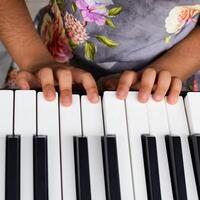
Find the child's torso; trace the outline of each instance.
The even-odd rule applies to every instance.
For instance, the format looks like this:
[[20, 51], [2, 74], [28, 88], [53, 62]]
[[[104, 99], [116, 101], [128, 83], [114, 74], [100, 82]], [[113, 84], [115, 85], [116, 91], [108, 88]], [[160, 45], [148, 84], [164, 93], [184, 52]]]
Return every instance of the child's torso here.
[[[85, 27], [80, 30], [85, 30], [85, 34], [79, 35], [80, 39], [69, 32], [68, 36], [71, 37], [72, 41], [78, 47], [73, 51], [81, 57], [88, 57], [98, 64], [103, 68], [110, 69], [116, 72], [130, 68], [138, 69], [143, 67], [164, 51], [175, 45], [192, 31], [196, 25], [199, 13], [200, 13], [200, 0], [171, 0], [173, 1], [165, 0], [111, 0], [83, 0], [68, 0], [66, 6], [68, 14], [67, 22], [69, 25], [71, 13]], [[73, 25], [68, 27], [70, 29]]]

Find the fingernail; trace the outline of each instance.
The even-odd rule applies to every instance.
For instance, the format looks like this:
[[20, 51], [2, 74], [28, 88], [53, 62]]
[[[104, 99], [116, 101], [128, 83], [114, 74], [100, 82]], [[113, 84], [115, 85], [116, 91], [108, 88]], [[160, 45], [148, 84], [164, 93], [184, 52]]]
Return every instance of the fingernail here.
[[94, 103], [97, 103], [99, 100], [99, 96], [96, 94], [95, 94], [92, 99]]
[[54, 92], [51, 90], [50, 89], [47, 93], [47, 98], [52, 99], [54, 98]]
[[61, 103], [62, 105], [66, 107], [70, 106], [72, 102], [71, 103], [71, 98], [69, 96], [65, 96], [67, 97], [64, 97], [62, 102]]
[[28, 90], [29, 88], [29, 86], [27, 84], [23, 84], [21, 88], [23, 90]]
[[147, 94], [143, 92], [139, 92], [138, 97], [139, 100], [143, 102], [146, 102], [148, 99], [148, 95]]
[[171, 104], [175, 104], [177, 101], [178, 100], [177, 97], [170, 97], [169, 100], [170, 105]]
[[157, 101], [161, 101], [162, 99], [163, 98], [159, 95], [153, 95], [153, 99]]
[[117, 96], [120, 98], [125, 98], [126, 97], [126, 93], [122, 90], [118, 92], [117, 91]]

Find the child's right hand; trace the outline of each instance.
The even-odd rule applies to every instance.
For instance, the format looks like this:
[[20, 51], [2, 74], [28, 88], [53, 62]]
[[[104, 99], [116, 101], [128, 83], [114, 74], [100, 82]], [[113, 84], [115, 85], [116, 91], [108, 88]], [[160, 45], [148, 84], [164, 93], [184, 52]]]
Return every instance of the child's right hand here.
[[116, 94], [119, 99], [124, 99], [127, 97], [129, 89], [135, 90], [139, 90], [138, 96], [138, 100], [143, 103], [147, 102], [151, 94], [152, 93], [153, 93], [152, 98], [157, 101], [161, 101], [167, 93], [168, 91], [168, 95], [167, 99], [168, 103], [173, 104], [175, 104], [177, 101], [182, 88], [182, 81], [177, 77], [173, 77], [168, 71], [164, 70], [162, 70], [158, 72], [156, 72], [156, 70], [152, 68], [146, 68], [145, 70], [140, 72], [130, 71], [125, 71], [120, 75], [118, 75], [112, 78], [112, 75], [105, 80], [103, 81], [104, 89], [117, 90]]
[[96, 82], [91, 74], [81, 69], [69, 66], [59, 65], [61, 66], [51, 67], [46, 67], [42, 68], [36, 72], [35, 73], [31, 73], [26, 71], [22, 71], [18, 72], [17, 79], [17, 86], [21, 89], [26, 90], [31, 89], [42, 88], [44, 95], [45, 99], [49, 101], [54, 100], [55, 96], [55, 86], [59, 86], [61, 104], [64, 106], [70, 106], [72, 102], [72, 85], [73, 83], [82, 85], [86, 91], [88, 99], [93, 103], [99, 102], [98, 101], [98, 89], [96, 83]]

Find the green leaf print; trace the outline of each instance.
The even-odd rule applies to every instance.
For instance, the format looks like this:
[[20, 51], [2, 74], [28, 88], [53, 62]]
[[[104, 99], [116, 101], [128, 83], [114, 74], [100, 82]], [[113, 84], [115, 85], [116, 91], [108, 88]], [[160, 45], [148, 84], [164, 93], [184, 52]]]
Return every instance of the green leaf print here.
[[193, 86], [192, 85], [188, 85], [190, 86], [188, 87], [189, 91], [193, 91]]
[[85, 53], [85, 58], [91, 61], [93, 61], [96, 53], [96, 50], [94, 44], [91, 42], [87, 41], [87, 43], [86, 41], [84, 45]]
[[118, 43], [105, 36], [101, 35], [96, 35], [96, 39], [100, 42], [108, 47], [113, 48], [117, 47], [118, 45]]
[[169, 36], [166, 36], [164, 39], [165, 43], [168, 44], [171, 42], [171, 38], [173, 37]]
[[76, 12], [77, 11], [77, 7], [75, 3], [72, 3], [71, 7], [73, 12]]
[[63, 0], [54, 0], [57, 4], [61, 11], [64, 11], [65, 5], [65, 1]]
[[116, 28], [115, 24], [113, 22], [110, 18], [107, 18], [106, 21], [106, 25], [107, 25], [112, 28]]
[[75, 49], [79, 46], [78, 45], [74, 43], [71, 39], [69, 39], [69, 43], [71, 48], [74, 49]]
[[115, 17], [115, 16], [119, 15], [122, 11], [122, 7], [120, 6], [116, 6], [118, 7], [115, 7], [109, 10], [109, 16]]

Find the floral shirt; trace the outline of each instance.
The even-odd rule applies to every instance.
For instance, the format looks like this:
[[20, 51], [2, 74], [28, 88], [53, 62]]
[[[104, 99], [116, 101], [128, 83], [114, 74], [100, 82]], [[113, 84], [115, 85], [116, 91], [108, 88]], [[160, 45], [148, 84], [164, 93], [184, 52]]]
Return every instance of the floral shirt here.
[[[50, 12], [43, 15], [42, 23], [40, 23], [39, 30], [42, 37], [49, 49], [59, 62], [64, 62], [72, 58], [75, 54], [82, 58], [87, 60], [109, 71], [115, 72], [119, 72], [123, 70], [130, 69], [139, 70], [146, 66], [162, 53], [170, 48], [187, 36], [192, 31], [196, 25], [199, 17], [200, 9], [200, 0], [128, 0], [124, 1], [120, 0], [66, 0], [65, 4], [62, 0], [52, 1], [53, 6]], [[54, 26], [49, 27], [52, 22], [54, 20]], [[53, 33], [49, 33], [49, 30], [54, 30]]]

